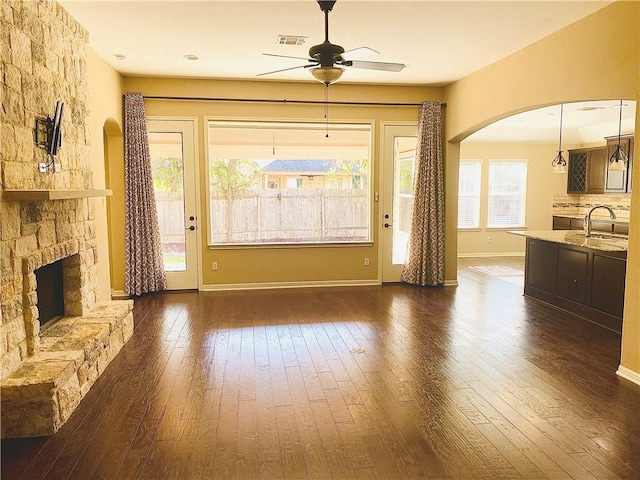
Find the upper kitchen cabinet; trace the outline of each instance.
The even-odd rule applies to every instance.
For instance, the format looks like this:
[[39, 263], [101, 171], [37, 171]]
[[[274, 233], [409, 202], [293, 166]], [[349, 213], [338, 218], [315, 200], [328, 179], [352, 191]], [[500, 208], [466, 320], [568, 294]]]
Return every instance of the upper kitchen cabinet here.
[[[631, 183], [633, 163], [634, 135], [625, 135], [620, 137], [620, 144], [623, 151], [627, 154], [629, 161], [626, 170], [622, 171], [610, 171], [607, 167], [605, 171], [606, 173], [605, 190], [606, 193], [631, 193]], [[613, 137], [607, 137], [607, 147], [606, 157], [608, 166], [608, 159], [612, 156], [616, 149], [618, 144], [618, 136]]]
[[596, 148], [589, 148], [569, 150], [567, 189], [567, 193], [572, 194], [586, 193], [593, 194], [602, 194], [605, 190], [605, 180], [607, 161], [607, 147], [598, 147]]

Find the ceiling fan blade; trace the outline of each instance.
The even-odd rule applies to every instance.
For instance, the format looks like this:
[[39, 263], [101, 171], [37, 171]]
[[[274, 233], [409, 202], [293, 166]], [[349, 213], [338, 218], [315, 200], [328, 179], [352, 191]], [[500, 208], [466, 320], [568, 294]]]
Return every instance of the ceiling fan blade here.
[[282, 72], [302, 68], [307, 68], [318, 65], [316, 64], [306, 64], [304, 65], [300, 65], [292, 67], [261, 73], [256, 75], [259, 76], [263, 76]]
[[351, 61], [344, 62], [343, 65], [352, 67], [356, 68], [376, 70], [396, 72], [403, 70], [407, 65], [399, 63], [379, 62], [365, 61], [353, 60], [349, 60]]
[[313, 61], [313, 60], [306, 57], [291, 56], [275, 54], [267, 53], [262, 53], [262, 55], [276, 57], [285, 58], [289, 58], [303, 60]]
[[377, 55], [381, 53], [376, 50], [366, 46], [363, 46], [355, 48], [346, 51], [341, 55], [346, 56], [352, 57], [355, 55]]

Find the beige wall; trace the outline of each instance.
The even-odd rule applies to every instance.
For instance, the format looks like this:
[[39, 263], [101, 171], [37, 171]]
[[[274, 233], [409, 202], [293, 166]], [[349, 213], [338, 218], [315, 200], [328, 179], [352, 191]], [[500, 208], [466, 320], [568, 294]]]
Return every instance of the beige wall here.
[[514, 54], [447, 87], [447, 134], [450, 141], [459, 141], [480, 128], [510, 115], [542, 106], [578, 101], [610, 99], [636, 99], [638, 78], [638, 13], [639, 3], [622, 1], [613, 4], [569, 26]]
[[[545, 105], [585, 100], [626, 98], [637, 101], [640, 94], [639, 51], [640, 2], [617, 2], [586, 18], [446, 88], [447, 114], [446, 130], [449, 143], [447, 150], [446, 182], [447, 200], [452, 201], [457, 194], [457, 176], [459, 157], [455, 155], [457, 143], [471, 133], [496, 120], [519, 112]], [[640, 230], [640, 200], [637, 187], [633, 194], [632, 204], [623, 337], [622, 365], [640, 375], [640, 350], [639, 346], [640, 310], [638, 303], [640, 296]], [[450, 216], [447, 220], [447, 272], [454, 272], [456, 259], [450, 253], [457, 250], [457, 233], [454, 221]], [[634, 183], [640, 176], [639, 169], [634, 170]], [[638, 132], [638, 123], [636, 119], [636, 137]]]
[[[89, 109], [89, 122], [88, 127], [91, 140], [91, 167], [93, 174], [93, 183], [95, 188], [100, 189], [112, 187], [107, 180], [105, 156], [106, 147], [105, 137], [109, 137], [122, 140], [122, 85], [123, 77], [87, 46], [87, 58], [89, 93], [88, 103]], [[100, 292], [100, 301], [110, 300], [111, 296], [111, 276], [109, 238], [107, 216], [107, 205], [111, 200], [107, 198], [99, 198], [95, 203]]]
[[[201, 277], [203, 286], [288, 282], [303, 282], [378, 281], [378, 203], [372, 203], [373, 244], [363, 246], [349, 246], [270, 248], [235, 248], [207, 249], [207, 227], [201, 222], [200, 237], [203, 270]], [[272, 99], [302, 99], [322, 102], [324, 98], [324, 87], [318, 83], [295, 83], [126, 77], [125, 91], [140, 92], [147, 96], [173, 96]], [[147, 116], [197, 117], [198, 121], [198, 161], [201, 173], [205, 171], [206, 151], [205, 118], [210, 117], [249, 119], [269, 118], [290, 119], [323, 119], [324, 105], [312, 105], [248, 103], [156, 100], [145, 100]], [[442, 98], [443, 89], [414, 86], [374, 86], [352, 85], [340, 83], [330, 87], [329, 96], [332, 101], [409, 103], [418, 104], [425, 100]], [[418, 107], [380, 107], [330, 106], [329, 119], [374, 122], [372, 167], [373, 171], [372, 185], [377, 192], [379, 179], [381, 122], [417, 122]], [[123, 256], [113, 255], [114, 289], [122, 290], [124, 269]], [[112, 222], [118, 222], [124, 211], [124, 204], [118, 195], [111, 197], [112, 210], [111, 215]], [[206, 218], [206, 177], [200, 176], [200, 218]], [[213, 261], [218, 262], [218, 270], [214, 272], [210, 268]], [[365, 268], [363, 260], [370, 257], [371, 265]], [[114, 165], [113, 173], [121, 168]]]
[[[640, 188], [636, 187], [640, 184], [640, 168], [636, 167], [633, 171], [632, 183], [636, 188], [632, 191], [629, 242], [630, 246], [627, 259], [627, 271], [625, 297], [625, 306], [622, 337], [621, 366], [637, 373], [640, 380], [640, 212]], [[634, 159], [640, 159], [640, 141], [635, 141]], [[636, 139], [640, 130], [640, 114], [636, 114]], [[636, 59], [640, 65], [640, 53]], [[640, 74], [638, 74], [638, 83], [640, 86]], [[640, 87], [636, 98], [640, 97]]]
[[[499, 144], [462, 142], [460, 146], [460, 159], [482, 160], [482, 175], [480, 229], [458, 230], [458, 256], [485, 256], [507, 254], [525, 254], [525, 238], [507, 233], [509, 229], [486, 229], [488, 194], [488, 160], [513, 159], [528, 159], [525, 221], [527, 230], [547, 230], [552, 228], [552, 216], [553, 194], [566, 192], [567, 174], [553, 174], [550, 164], [557, 153], [557, 144], [527, 144], [505, 143]], [[573, 148], [567, 145], [563, 148]], [[490, 237], [491, 241], [486, 241]]]

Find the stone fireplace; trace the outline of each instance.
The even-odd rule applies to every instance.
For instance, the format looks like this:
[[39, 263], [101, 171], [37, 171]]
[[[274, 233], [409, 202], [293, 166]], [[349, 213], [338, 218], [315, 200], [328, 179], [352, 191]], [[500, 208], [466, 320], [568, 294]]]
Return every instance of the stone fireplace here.
[[[87, 33], [56, 1], [1, 0], [0, 5], [1, 26], [0, 47], [2, 65], [3, 113], [1, 122], [0, 147], [0, 420], [2, 437], [21, 437], [53, 434], [61, 427], [133, 333], [132, 301], [101, 301], [99, 286], [95, 202], [108, 195], [110, 191], [94, 189], [90, 147], [86, 53]], [[57, 261], [63, 262], [64, 316], [46, 330], [41, 331], [36, 270]], [[48, 160], [45, 152], [34, 143], [35, 118], [51, 115], [57, 100], [66, 104], [62, 121], [62, 146], [58, 153], [55, 170], [40, 172], [38, 165]]]
[[[2, 437], [40, 436], [54, 434], [67, 420], [94, 383], [133, 333], [132, 301], [116, 301], [98, 302], [97, 263], [91, 204], [94, 200], [90, 198], [42, 201], [24, 200], [14, 202], [5, 200], [16, 195], [29, 198], [34, 192], [6, 190], [2, 191], [3, 261], [6, 257], [14, 267], [12, 281], [3, 285], [1, 314], [4, 337], [2, 358], [1, 409]], [[36, 271], [55, 262], [62, 262], [62, 280], [64, 295], [64, 316], [43, 332], [40, 327], [39, 292]], [[13, 211], [20, 212], [12, 218], [22, 220], [15, 225], [13, 241], [5, 241], [10, 225], [7, 221]], [[56, 227], [49, 230], [42, 218], [55, 211], [50, 221]], [[38, 219], [35, 223], [22, 223], [26, 219]], [[67, 238], [65, 232], [79, 232]], [[20, 245], [32, 247], [22, 251]], [[7, 273], [3, 267], [3, 278], [7, 278]]]

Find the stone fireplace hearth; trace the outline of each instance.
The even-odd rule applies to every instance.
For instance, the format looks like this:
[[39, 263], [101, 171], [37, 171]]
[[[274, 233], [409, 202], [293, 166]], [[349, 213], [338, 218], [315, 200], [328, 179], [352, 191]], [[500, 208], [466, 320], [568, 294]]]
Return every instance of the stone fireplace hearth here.
[[132, 301], [98, 303], [84, 316], [63, 318], [39, 337], [40, 347], [38, 353], [26, 359], [1, 383], [1, 421], [3, 438], [52, 435], [64, 424], [97, 379], [133, 333]]
[[[97, 264], [91, 204], [95, 200], [88, 198], [66, 200], [2, 202], [3, 223], [13, 209], [21, 213], [14, 218], [24, 220], [39, 220], [29, 228], [16, 228], [15, 233], [23, 232], [6, 252], [15, 260], [14, 282], [3, 291], [2, 318], [3, 329], [10, 332], [2, 360], [2, 382], [0, 386], [2, 438], [49, 435], [55, 433], [66, 421], [95, 382], [133, 333], [132, 301], [97, 302]], [[64, 289], [64, 317], [45, 331], [40, 331], [36, 269], [62, 260], [62, 281]], [[29, 243], [30, 237], [32, 248], [18, 256], [20, 243]], [[42, 221], [43, 217], [51, 217], [52, 228]], [[68, 238], [65, 232], [78, 232], [79, 235]], [[11, 291], [15, 292], [12, 298], [5, 295]]]

